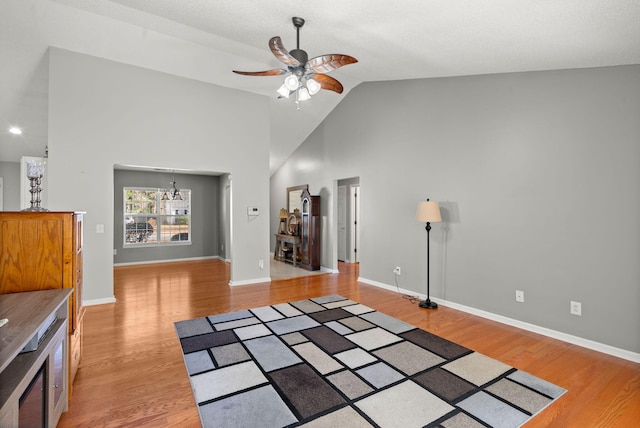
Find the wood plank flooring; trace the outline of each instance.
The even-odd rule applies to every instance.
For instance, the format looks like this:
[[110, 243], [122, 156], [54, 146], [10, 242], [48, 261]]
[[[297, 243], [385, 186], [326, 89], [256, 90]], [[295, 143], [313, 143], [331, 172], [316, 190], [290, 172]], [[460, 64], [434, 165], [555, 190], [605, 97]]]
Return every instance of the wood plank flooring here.
[[333, 294], [340, 294], [568, 389], [566, 394], [530, 422], [525, 427], [640, 427], [640, 365], [444, 307], [427, 311], [399, 294], [357, 282], [357, 265], [339, 264], [340, 274], [329, 274], [229, 288], [229, 264], [215, 260], [188, 262], [120, 267], [114, 269], [116, 303], [87, 307], [85, 316], [84, 351], [82, 364], [77, 376], [69, 411], [62, 416], [58, 427], [199, 427], [199, 419], [172, 322], [220, 313]]

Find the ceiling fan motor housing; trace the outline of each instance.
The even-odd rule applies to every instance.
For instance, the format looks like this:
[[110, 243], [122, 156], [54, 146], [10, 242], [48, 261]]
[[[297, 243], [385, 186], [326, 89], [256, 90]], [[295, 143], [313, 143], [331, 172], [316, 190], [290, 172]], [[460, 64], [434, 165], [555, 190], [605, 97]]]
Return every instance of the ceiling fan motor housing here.
[[299, 49], [293, 49], [288, 53], [292, 56], [299, 62], [301, 66], [303, 66], [307, 63], [308, 59], [308, 55], [306, 51]]

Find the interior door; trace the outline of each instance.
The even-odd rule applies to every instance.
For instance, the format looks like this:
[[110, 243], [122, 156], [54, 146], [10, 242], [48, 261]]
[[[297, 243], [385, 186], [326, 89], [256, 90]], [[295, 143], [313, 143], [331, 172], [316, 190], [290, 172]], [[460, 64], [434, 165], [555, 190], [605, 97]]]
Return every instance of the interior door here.
[[347, 233], [346, 229], [347, 223], [347, 190], [346, 186], [339, 186], [338, 189], [338, 250], [337, 255], [339, 261], [345, 261], [347, 257]]

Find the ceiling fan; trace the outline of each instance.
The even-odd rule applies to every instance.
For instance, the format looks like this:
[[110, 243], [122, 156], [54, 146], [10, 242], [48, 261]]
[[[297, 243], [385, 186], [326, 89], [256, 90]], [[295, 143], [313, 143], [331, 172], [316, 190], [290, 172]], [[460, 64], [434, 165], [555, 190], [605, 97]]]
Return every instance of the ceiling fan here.
[[306, 21], [302, 18], [293, 17], [292, 22], [296, 29], [297, 43], [296, 49], [289, 51], [285, 49], [279, 36], [272, 37], [269, 41], [269, 48], [276, 57], [288, 67], [286, 68], [254, 72], [250, 72], [233, 70], [234, 73], [251, 76], [272, 76], [288, 74], [283, 84], [278, 90], [279, 98], [288, 98], [295, 93], [296, 103], [308, 99], [322, 89], [334, 91], [340, 95], [343, 91], [343, 86], [339, 81], [325, 74], [340, 67], [357, 62], [356, 58], [341, 54], [329, 54], [316, 57], [309, 60], [307, 52], [299, 48], [299, 31]]

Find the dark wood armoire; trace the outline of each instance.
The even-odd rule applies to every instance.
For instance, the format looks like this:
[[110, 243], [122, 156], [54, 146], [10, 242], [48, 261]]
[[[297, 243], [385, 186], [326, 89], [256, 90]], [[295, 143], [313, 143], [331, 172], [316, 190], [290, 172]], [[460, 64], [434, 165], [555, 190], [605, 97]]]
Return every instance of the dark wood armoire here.
[[320, 196], [312, 196], [306, 188], [302, 193], [301, 198], [301, 205], [302, 209], [301, 214], [301, 267], [308, 270], [319, 270], [321, 265], [320, 259], [321, 255], [321, 205]]

